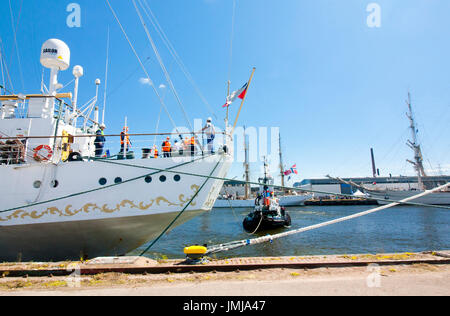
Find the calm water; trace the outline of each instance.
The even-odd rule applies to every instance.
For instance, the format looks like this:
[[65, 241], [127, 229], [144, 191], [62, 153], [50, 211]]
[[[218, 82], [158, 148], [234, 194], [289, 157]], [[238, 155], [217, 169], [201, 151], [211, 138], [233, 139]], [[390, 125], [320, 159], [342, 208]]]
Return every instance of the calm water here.
[[[443, 209], [403, 206], [385, 210], [345, 222], [332, 225], [307, 232], [275, 240], [272, 244], [268, 243], [244, 247], [216, 255], [219, 258], [241, 256], [293, 256], [339, 254], [410, 252], [450, 249], [450, 211]], [[242, 227], [243, 218], [252, 210], [236, 209], [214, 209], [174, 229], [163, 237], [146, 255], [152, 258], [160, 258], [164, 256], [171, 258], [184, 258], [183, 249], [186, 245], [199, 244], [206, 244], [211, 245], [238, 240], [252, 238]], [[309, 207], [288, 208], [292, 221], [291, 230], [327, 221], [360, 212], [375, 207], [371, 206], [311, 206]], [[262, 235], [279, 233], [287, 229], [283, 229], [263, 233]], [[136, 255], [140, 251], [136, 250], [130, 255]], [[146, 249], [144, 245], [140, 250]]]

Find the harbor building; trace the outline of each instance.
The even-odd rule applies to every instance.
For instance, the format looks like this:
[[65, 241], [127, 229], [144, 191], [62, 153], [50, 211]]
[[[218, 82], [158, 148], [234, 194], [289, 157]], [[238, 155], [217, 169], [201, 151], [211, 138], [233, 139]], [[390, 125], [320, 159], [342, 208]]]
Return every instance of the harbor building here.
[[[359, 190], [358, 186], [366, 188], [370, 190], [377, 190], [412, 191], [420, 189], [418, 179], [419, 177], [401, 176], [399, 177], [369, 177], [351, 178], [335, 179], [331, 178], [313, 179], [305, 179], [300, 182], [295, 182], [294, 187], [307, 190], [327, 192], [337, 194], [353, 194]], [[450, 176], [428, 176], [421, 179], [427, 189], [429, 189], [450, 182]], [[321, 197], [329, 195], [329, 194], [314, 193], [316, 197]]]

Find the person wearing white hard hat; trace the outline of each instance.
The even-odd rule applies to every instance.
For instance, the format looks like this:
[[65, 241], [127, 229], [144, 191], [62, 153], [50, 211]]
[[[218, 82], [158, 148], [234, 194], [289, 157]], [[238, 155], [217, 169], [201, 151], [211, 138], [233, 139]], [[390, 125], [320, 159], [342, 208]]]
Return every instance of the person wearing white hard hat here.
[[204, 132], [207, 137], [207, 141], [208, 151], [209, 152], [212, 154], [214, 154], [214, 148], [215, 130], [214, 126], [212, 123], [212, 119], [213, 118], [209, 117], [205, 126], [202, 130], [203, 134]]
[[106, 139], [104, 135], [104, 129], [107, 127], [103, 124], [102, 123], [99, 127], [99, 128], [96, 133], [96, 137], [94, 142], [95, 148], [95, 156], [96, 158], [100, 158], [101, 157], [103, 153], [103, 149], [106, 141]]

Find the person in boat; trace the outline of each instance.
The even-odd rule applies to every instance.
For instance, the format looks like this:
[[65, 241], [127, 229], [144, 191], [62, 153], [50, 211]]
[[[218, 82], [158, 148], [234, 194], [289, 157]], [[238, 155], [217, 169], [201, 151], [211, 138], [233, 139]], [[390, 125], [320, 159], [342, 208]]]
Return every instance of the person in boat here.
[[271, 192], [268, 187], [269, 186], [264, 186], [263, 198], [263, 202], [264, 206], [270, 206], [271, 200]]
[[172, 146], [170, 142], [170, 137], [167, 137], [165, 141], [162, 144], [163, 157], [166, 158], [171, 158]]
[[[121, 145], [121, 151], [119, 151], [123, 154], [125, 152], [127, 153], [132, 144], [129, 138], [128, 131], [128, 127], [124, 127], [122, 132], [120, 133]], [[126, 145], [126, 151], [125, 148], [125, 143]]]
[[99, 128], [96, 133], [96, 137], [94, 142], [95, 148], [95, 157], [98, 158], [102, 156], [104, 147], [106, 140], [105, 136], [104, 135], [104, 129], [107, 127], [103, 124], [102, 123], [99, 127]]
[[212, 123], [212, 119], [213, 118], [209, 117], [205, 126], [202, 130], [202, 132], [203, 134], [204, 132], [207, 137], [207, 142], [208, 152], [212, 154], [214, 154], [214, 148], [215, 130], [214, 126]]

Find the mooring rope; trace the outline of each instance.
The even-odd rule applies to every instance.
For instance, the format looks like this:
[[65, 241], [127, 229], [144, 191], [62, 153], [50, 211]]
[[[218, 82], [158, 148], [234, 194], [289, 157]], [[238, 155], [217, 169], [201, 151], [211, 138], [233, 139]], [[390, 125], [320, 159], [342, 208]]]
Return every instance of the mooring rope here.
[[[44, 201], [33, 203], [26, 205], [12, 208], [0, 211], [0, 213], [4, 213], [40, 205], [53, 202], [70, 198], [87, 194], [89, 193], [107, 189], [116, 186], [135, 181], [145, 178], [145, 177], [154, 175], [163, 172], [169, 172], [173, 169], [204, 159], [209, 156], [205, 156], [197, 159], [191, 160], [187, 162], [182, 163], [166, 169], [159, 169], [151, 173], [140, 176], [123, 181], [119, 183], [116, 183], [109, 185], [89, 190], [71, 194], [57, 198], [51, 199]], [[91, 158], [94, 160], [101, 162], [106, 162], [101, 159], [97, 159]], [[176, 173], [178, 172], [173, 172]]]
[[271, 242], [276, 239], [316, 229], [364, 216], [370, 214], [389, 208], [419, 197], [425, 196], [431, 193], [447, 188], [450, 184], [449, 182], [447, 184], [411, 197], [404, 199], [404, 200], [361, 212], [348, 216], [317, 224], [294, 230], [292, 230], [282, 233], [273, 235], [269, 235], [262, 237], [251, 239], [230, 242], [213, 246], [208, 248], [206, 255], [231, 250], [249, 245], [253, 245], [262, 243], [267, 242]]
[[[167, 232], [180, 217], [191, 204], [193, 201], [201, 191], [209, 180], [207, 178], [191, 199], [184, 207], [174, 219], [162, 232], [142, 253], [138, 256], [142, 256], [149, 251], [152, 246], [157, 243], [162, 236]], [[212, 175], [215, 171], [222, 160], [223, 159], [220, 159], [215, 166], [211, 172], [210, 175]]]
[[[261, 185], [261, 183], [249, 181], [239, 180], [222, 177], [209, 176], [205, 175], [196, 174], [188, 172], [174, 171], [167, 170], [169, 173], [177, 173], [181, 175], [184, 175], [200, 177], [223, 181], [233, 181], [242, 184]], [[372, 200], [387, 202], [392, 203], [398, 203], [403, 205], [407, 205], [423, 207], [429, 207], [446, 209], [450, 210], [450, 206], [437, 205], [409, 202], [409, 200], [413, 200], [419, 196], [417, 196], [412, 199], [397, 201], [388, 199], [370, 198]], [[336, 193], [330, 192], [307, 189], [300, 188], [296, 187], [283, 186], [279, 185], [270, 185], [270, 187], [276, 188], [284, 190], [288, 190], [313, 193], [342, 196], [347, 197], [354, 197], [353, 195], [349, 194]], [[166, 170], [157, 168], [152, 167], [148, 167], [133, 165], [106, 160], [100, 160], [103, 162], [125, 166], [152, 170], [159, 171], [166, 171]], [[450, 183], [445, 184], [447, 185], [442, 186], [443, 188], [450, 187]]]

